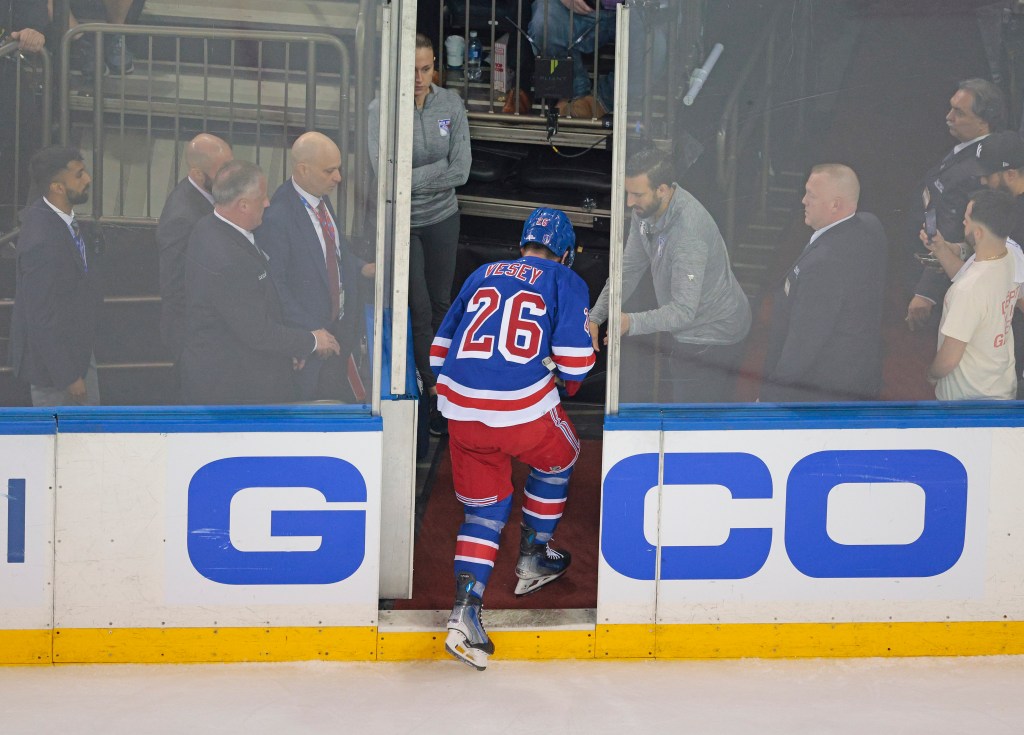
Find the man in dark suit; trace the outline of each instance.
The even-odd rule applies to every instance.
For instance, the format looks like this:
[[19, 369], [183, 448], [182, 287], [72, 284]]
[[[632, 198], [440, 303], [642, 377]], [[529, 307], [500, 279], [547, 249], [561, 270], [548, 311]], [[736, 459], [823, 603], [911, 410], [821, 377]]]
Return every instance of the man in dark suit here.
[[9, 361], [16, 376], [30, 383], [33, 406], [99, 404], [99, 394], [93, 350], [96, 337], [97, 315], [101, 300], [94, 253], [87, 251], [86, 243], [72, 206], [87, 201], [91, 179], [83, 163], [81, 153], [77, 149], [53, 146], [38, 151], [29, 162], [34, 188], [41, 195], [22, 212], [17, 249], [16, 291], [9, 350]]
[[359, 298], [359, 276], [371, 277], [375, 267], [355, 257], [328, 198], [341, 181], [341, 152], [329, 137], [317, 132], [308, 132], [298, 138], [292, 148], [292, 177], [277, 189], [265, 214], [262, 225], [256, 233], [257, 242], [268, 254], [270, 272], [280, 295], [285, 323], [308, 330], [325, 329], [335, 336], [341, 347], [341, 360], [311, 357], [296, 375], [301, 400], [326, 399], [363, 402], [352, 353], [359, 350], [358, 338], [362, 307]]
[[841, 164], [825, 164], [814, 167], [805, 187], [805, 222], [816, 231], [775, 294], [772, 325], [760, 399], [767, 402], [877, 400], [881, 386], [882, 345], [881, 322], [887, 260], [887, 242], [881, 224], [874, 215], [857, 211], [860, 187], [855, 171]]
[[214, 212], [200, 220], [193, 229], [186, 255], [187, 328], [181, 366], [183, 396], [186, 402], [200, 404], [276, 403], [296, 400], [291, 373], [304, 367], [306, 358], [315, 353], [321, 358], [340, 352], [337, 342], [325, 329], [309, 330], [285, 325], [277, 292], [267, 270], [267, 256], [257, 245], [252, 232], [260, 225], [267, 204], [267, 179], [256, 164], [236, 160], [224, 165], [213, 180]]
[[[997, 86], [984, 79], [969, 79], [960, 83], [950, 102], [950, 110], [946, 117], [947, 129], [958, 142], [940, 163], [926, 173], [910, 208], [911, 216], [906, 236], [916, 250], [918, 243], [918, 234], [926, 220], [933, 216], [937, 227], [949, 242], [964, 242], [963, 217], [971, 194], [982, 187], [982, 173], [977, 160], [977, 145], [990, 135], [1006, 129], [1007, 115], [1004, 95]], [[940, 302], [951, 281], [938, 267], [924, 267], [914, 287], [914, 294], [908, 306], [906, 321], [911, 330], [924, 326], [930, 320], [935, 304]]]
[[161, 301], [161, 337], [176, 364], [179, 360], [184, 343], [185, 323], [185, 251], [193, 228], [198, 221], [213, 212], [214, 207], [212, 191], [213, 178], [223, 165], [234, 158], [230, 145], [218, 137], [204, 133], [195, 137], [186, 145], [185, 156], [188, 174], [170, 193], [161, 213], [156, 233], [160, 256], [159, 272]]

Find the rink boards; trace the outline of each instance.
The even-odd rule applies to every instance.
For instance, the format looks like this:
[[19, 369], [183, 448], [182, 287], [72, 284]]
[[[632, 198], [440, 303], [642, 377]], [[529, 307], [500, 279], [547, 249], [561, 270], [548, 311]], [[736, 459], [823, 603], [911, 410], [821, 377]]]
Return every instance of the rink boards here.
[[1024, 652], [1024, 532], [1024, 416], [1015, 407], [990, 404], [835, 406], [794, 410], [781, 408], [642, 411], [606, 423], [603, 460], [602, 521], [597, 618], [598, 641], [610, 657], [645, 651], [656, 657], [962, 655]]
[[[928, 405], [788, 411], [784, 409], [634, 410], [606, 422], [597, 611], [550, 612], [531, 618], [487, 613], [499, 658], [624, 658], [1024, 654], [1024, 416], [1009, 407]], [[4, 459], [0, 504], [0, 663], [150, 662], [331, 659], [392, 660], [443, 656], [443, 614], [379, 614], [381, 466], [387, 461], [380, 418], [298, 408], [227, 411], [153, 410], [6, 411], [0, 419], [0, 455]]]
[[[0, 447], [6, 472], [7, 503], [0, 503], [0, 612], [0, 660], [8, 663], [104, 661], [171, 661], [373, 659], [376, 639], [382, 449], [380, 419], [304, 409], [241, 411], [102, 411], [83, 409], [48, 417], [30, 412], [3, 423]], [[17, 435], [28, 426], [35, 434]]]

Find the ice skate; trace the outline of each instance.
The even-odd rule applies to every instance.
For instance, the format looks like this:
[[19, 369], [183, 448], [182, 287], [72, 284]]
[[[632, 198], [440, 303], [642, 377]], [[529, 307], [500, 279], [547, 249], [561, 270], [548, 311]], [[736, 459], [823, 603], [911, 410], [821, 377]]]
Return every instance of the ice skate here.
[[455, 604], [448, 620], [447, 627], [448, 632], [445, 644], [446, 651], [457, 659], [481, 671], [485, 670], [489, 655], [494, 652], [494, 647], [482, 624], [481, 611], [482, 601], [469, 593], [476, 581], [474, 575], [464, 572], [459, 574], [457, 580]]
[[536, 531], [524, 525], [521, 530], [520, 556], [515, 569], [518, 579], [515, 593], [518, 597], [531, 593], [562, 576], [567, 570], [571, 562], [571, 556], [569, 552], [551, 547], [549, 543], [537, 543], [535, 539]]

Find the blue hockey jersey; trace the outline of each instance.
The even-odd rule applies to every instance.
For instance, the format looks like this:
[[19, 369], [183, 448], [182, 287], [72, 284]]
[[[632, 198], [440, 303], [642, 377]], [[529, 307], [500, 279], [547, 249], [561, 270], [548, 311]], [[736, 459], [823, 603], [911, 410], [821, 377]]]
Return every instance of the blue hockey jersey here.
[[[530, 255], [514, 261], [501, 261], [480, 267], [466, 281], [438, 331], [431, 348], [431, 367], [437, 375], [438, 408], [447, 419], [480, 422], [495, 428], [523, 424], [540, 417], [560, 402], [554, 376], [570, 381], [581, 381], [595, 363], [595, 355], [587, 328], [589, 296], [584, 280], [563, 264]], [[550, 357], [551, 369], [544, 363]]]

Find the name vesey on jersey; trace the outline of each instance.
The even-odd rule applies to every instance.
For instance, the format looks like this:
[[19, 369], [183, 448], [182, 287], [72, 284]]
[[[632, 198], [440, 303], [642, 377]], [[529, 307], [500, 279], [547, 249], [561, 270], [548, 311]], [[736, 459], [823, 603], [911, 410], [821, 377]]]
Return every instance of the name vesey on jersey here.
[[[448, 419], [479, 422], [492, 426], [512, 426], [532, 421], [560, 403], [555, 377], [568, 381], [581, 381], [596, 361], [587, 327], [589, 294], [583, 279], [562, 264], [529, 255], [516, 261], [503, 261], [482, 266], [468, 278], [437, 333], [431, 349], [431, 367], [438, 376], [438, 407]], [[549, 370], [542, 361], [550, 356], [555, 370]]]

